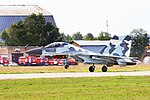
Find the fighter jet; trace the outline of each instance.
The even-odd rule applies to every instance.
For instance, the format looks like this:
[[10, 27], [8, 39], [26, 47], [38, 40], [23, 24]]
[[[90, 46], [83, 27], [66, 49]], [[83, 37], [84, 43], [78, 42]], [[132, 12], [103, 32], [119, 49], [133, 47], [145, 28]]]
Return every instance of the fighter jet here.
[[[79, 47], [73, 45], [66, 42], [55, 42], [50, 44], [46, 46], [42, 49], [42, 55], [51, 55], [49, 56], [56, 55], [69, 55], [77, 60], [87, 64], [92, 64], [89, 68], [90, 73], [91, 72], [94, 72], [95, 68], [95, 65], [93, 64], [103, 64], [103, 67], [101, 68], [102, 72], [106, 72], [107, 71], [107, 67], [115, 65], [125, 66], [126, 65], [134, 65], [140, 62], [138, 61], [133, 58], [129, 57], [129, 52], [131, 45], [131, 39], [128, 35], [128, 37], [124, 38], [122, 42], [118, 46], [110, 55], [106, 55], [98, 53], [94, 53], [94, 52], [83, 49]], [[66, 69], [70, 67], [69, 66], [66, 62], [65, 67]]]

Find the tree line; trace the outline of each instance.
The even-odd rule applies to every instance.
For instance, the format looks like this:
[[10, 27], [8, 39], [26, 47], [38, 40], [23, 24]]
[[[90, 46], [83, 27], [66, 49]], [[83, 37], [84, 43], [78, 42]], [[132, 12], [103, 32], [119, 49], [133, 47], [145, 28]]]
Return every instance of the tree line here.
[[65, 35], [63, 32], [64, 36], [64, 40], [67, 42], [69, 42], [73, 40], [110, 40], [111, 39], [111, 35], [107, 32], [105, 32], [101, 31], [97, 37], [94, 37], [92, 33], [88, 33], [84, 36], [79, 32], [74, 33], [71, 37], [71, 35]]
[[[107, 32], [100, 32], [98, 36], [96, 37], [94, 37], [92, 33], [88, 33], [84, 36], [79, 32], [74, 33], [71, 37], [71, 35], [65, 35], [64, 33], [60, 33], [58, 28], [54, 26], [49, 22], [46, 22], [45, 19], [42, 14], [35, 15], [34, 13], [30, 15], [23, 21], [21, 20], [12, 24], [11, 25], [10, 27], [5, 30], [1, 33], [1, 38], [5, 41], [5, 45], [10, 46], [44, 46], [53, 42], [55, 42], [59, 41], [59, 42], [63, 41], [70, 42], [73, 40], [110, 40], [112, 35]], [[139, 29], [134, 29], [128, 34], [131, 36], [132, 40], [131, 53], [130, 55], [132, 56], [141, 57], [144, 51], [145, 45], [146, 47], [149, 43], [149, 38], [146, 31], [141, 28], [137, 28]]]

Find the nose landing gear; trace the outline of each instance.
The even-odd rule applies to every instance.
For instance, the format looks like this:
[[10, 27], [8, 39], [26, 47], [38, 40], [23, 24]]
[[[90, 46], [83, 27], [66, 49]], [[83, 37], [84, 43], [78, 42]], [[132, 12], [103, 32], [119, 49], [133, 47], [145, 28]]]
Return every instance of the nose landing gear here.
[[70, 68], [69, 67], [69, 65], [67, 64], [63, 67], [66, 69]]

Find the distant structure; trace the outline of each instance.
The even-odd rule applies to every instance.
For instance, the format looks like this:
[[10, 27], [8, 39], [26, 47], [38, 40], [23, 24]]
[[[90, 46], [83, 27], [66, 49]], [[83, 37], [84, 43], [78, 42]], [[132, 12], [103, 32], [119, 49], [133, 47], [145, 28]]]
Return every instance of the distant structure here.
[[145, 50], [141, 59], [142, 60], [144, 64], [150, 64], [150, 46], [146, 46]]
[[36, 5], [0, 5], [0, 33], [7, 28], [10, 27], [11, 24], [15, 22], [18, 22], [20, 20], [24, 20], [27, 16], [32, 14], [33, 13], [37, 14], [42, 13], [46, 21], [46, 22], [50, 22], [52, 25], [56, 27], [56, 25], [53, 15], [47, 11]]

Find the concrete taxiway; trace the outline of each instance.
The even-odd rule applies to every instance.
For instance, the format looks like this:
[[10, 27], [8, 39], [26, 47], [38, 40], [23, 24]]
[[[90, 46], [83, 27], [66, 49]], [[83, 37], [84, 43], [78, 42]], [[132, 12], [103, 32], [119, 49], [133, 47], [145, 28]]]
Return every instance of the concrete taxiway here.
[[39, 78], [65, 78], [69, 77], [67, 78], [72, 77], [97, 77], [112, 76], [150, 76], [150, 71], [136, 71], [134, 72], [91, 72], [93, 73], [87, 72], [83, 72], [85, 73], [81, 72], [71, 73], [72, 72], [64, 73], [42, 73], [26, 74], [0, 74], [0, 80], [9, 79], [24, 79]]

